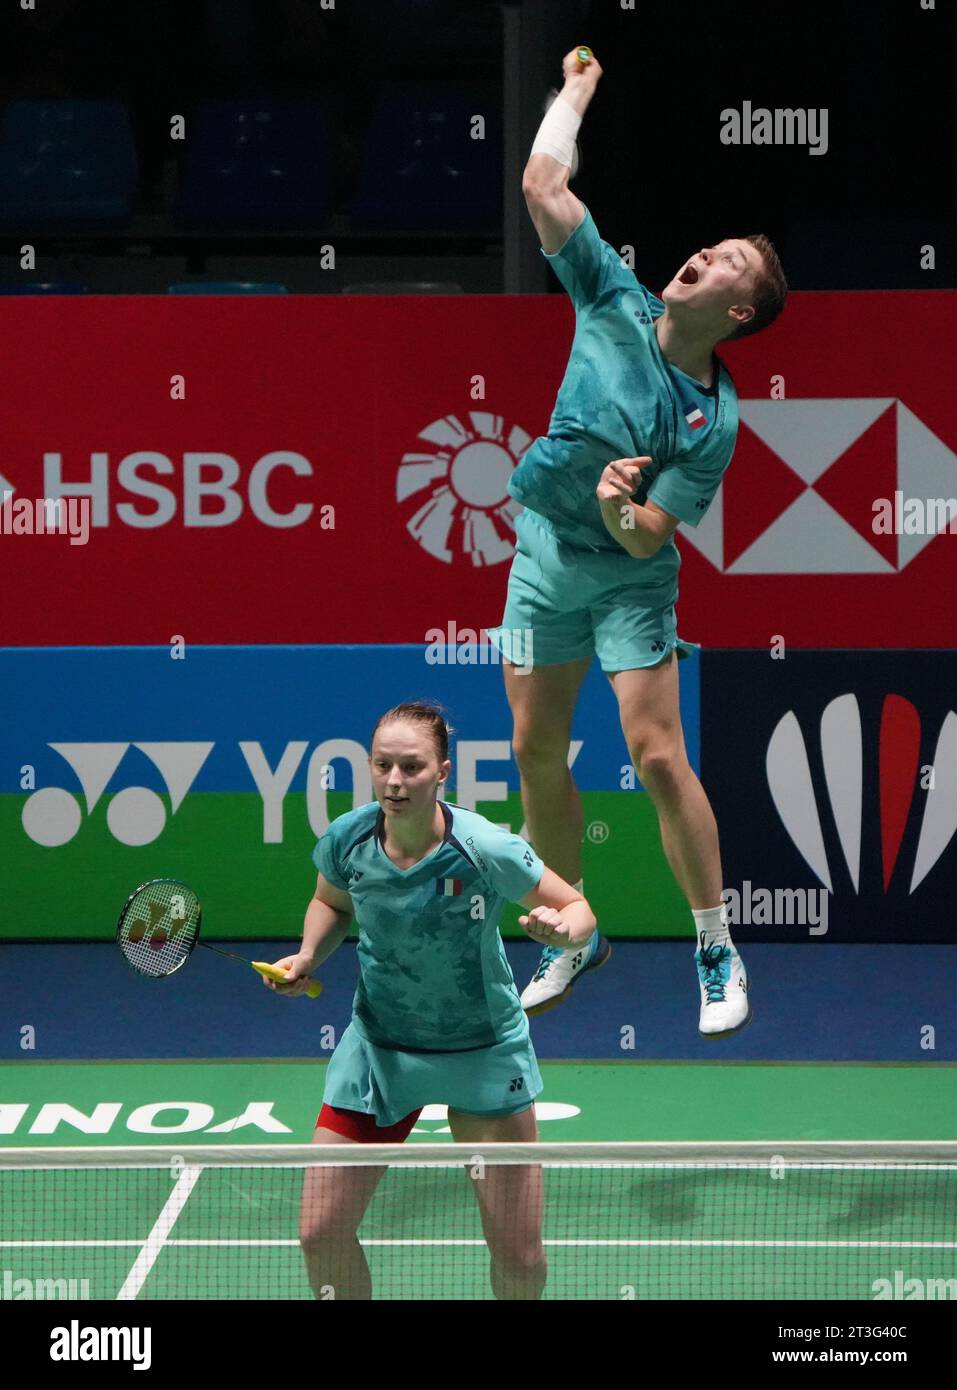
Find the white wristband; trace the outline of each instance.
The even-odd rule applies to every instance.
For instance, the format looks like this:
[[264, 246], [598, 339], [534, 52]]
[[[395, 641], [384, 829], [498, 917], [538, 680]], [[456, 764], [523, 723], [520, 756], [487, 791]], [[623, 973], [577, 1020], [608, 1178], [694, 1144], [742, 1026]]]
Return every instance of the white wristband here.
[[575, 163], [575, 141], [583, 117], [559, 94], [549, 108], [542, 122], [532, 147], [531, 154], [547, 154], [563, 165], [571, 169]]

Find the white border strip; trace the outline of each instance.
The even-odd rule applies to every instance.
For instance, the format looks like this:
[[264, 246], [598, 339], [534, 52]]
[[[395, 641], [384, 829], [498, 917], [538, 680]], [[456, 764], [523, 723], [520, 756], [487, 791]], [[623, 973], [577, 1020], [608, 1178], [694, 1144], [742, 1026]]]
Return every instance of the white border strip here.
[[[592, 1238], [546, 1239], [542, 1243], [549, 1248], [731, 1248], [754, 1249], [875, 1249], [956, 1250], [957, 1241], [894, 1241], [788, 1240], [619, 1238], [615, 1239]], [[163, 1240], [157, 1249], [200, 1248], [249, 1248], [272, 1247], [299, 1249], [299, 1239], [229, 1239], [184, 1238]], [[448, 1247], [487, 1247], [484, 1239], [456, 1238], [415, 1239], [411, 1238], [381, 1239], [361, 1239], [362, 1247], [412, 1247], [426, 1249]], [[61, 1248], [140, 1247], [141, 1241], [109, 1240], [0, 1240], [0, 1248]]]
[[768, 1141], [557, 1143], [429, 1143], [395, 1144], [143, 1145], [70, 1147], [48, 1146], [0, 1148], [0, 1169], [47, 1170], [57, 1168], [178, 1168], [185, 1164], [201, 1167], [286, 1167], [402, 1164], [411, 1167], [456, 1167], [481, 1158], [496, 1163], [636, 1166], [657, 1165], [705, 1167], [761, 1167], [775, 1161], [819, 1167], [860, 1165], [863, 1169], [939, 1165], [942, 1170], [957, 1169], [957, 1141]]

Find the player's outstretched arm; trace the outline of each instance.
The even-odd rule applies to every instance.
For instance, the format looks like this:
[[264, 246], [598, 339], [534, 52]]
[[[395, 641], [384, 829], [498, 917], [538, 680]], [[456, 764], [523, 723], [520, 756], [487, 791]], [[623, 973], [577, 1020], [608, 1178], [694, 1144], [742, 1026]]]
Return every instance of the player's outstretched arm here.
[[576, 48], [563, 59], [565, 82], [562, 90], [547, 112], [534, 143], [523, 177], [523, 191], [530, 215], [538, 233], [543, 250], [548, 254], [556, 253], [585, 216], [584, 206], [568, 187], [574, 152], [574, 143], [581, 120], [595, 92], [603, 71], [593, 55], [585, 65], [578, 60]]

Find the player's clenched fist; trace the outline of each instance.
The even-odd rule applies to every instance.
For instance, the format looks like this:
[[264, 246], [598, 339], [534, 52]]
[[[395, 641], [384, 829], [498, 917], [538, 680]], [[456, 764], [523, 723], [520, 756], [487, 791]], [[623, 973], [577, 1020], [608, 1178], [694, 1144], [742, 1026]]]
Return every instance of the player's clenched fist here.
[[570, 945], [570, 930], [563, 920], [559, 911], [550, 907], [538, 906], [531, 909], [528, 915], [519, 916], [519, 924], [533, 940], [565, 949]]
[[[594, 55], [588, 50], [577, 48], [572, 50], [564, 57], [562, 66], [565, 79], [580, 79], [596, 85], [603, 74], [603, 70]], [[587, 51], [589, 55], [588, 61], [583, 63], [578, 55]]]
[[639, 456], [612, 461], [603, 470], [597, 489], [597, 496], [600, 501], [628, 500], [632, 494], [640, 485], [640, 477], [641, 469], [652, 461], [650, 456]]

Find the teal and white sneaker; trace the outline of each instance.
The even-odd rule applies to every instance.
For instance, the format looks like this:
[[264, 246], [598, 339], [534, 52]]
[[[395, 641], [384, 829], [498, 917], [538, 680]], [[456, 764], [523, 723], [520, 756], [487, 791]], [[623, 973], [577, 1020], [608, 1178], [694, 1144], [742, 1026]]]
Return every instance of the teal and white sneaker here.
[[602, 967], [611, 956], [611, 945], [596, 931], [584, 946], [567, 949], [550, 946], [545, 947], [535, 974], [521, 995], [521, 1005], [528, 1016], [536, 1016], [558, 1005], [567, 999], [575, 983], [585, 972]]
[[751, 1021], [752, 1015], [748, 994], [748, 976], [740, 956], [733, 947], [717, 944], [705, 947], [705, 933], [699, 935], [699, 946], [695, 953], [701, 996], [699, 1032], [704, 1038], [715, 1039], [727, 1037], [739, 1031]]

